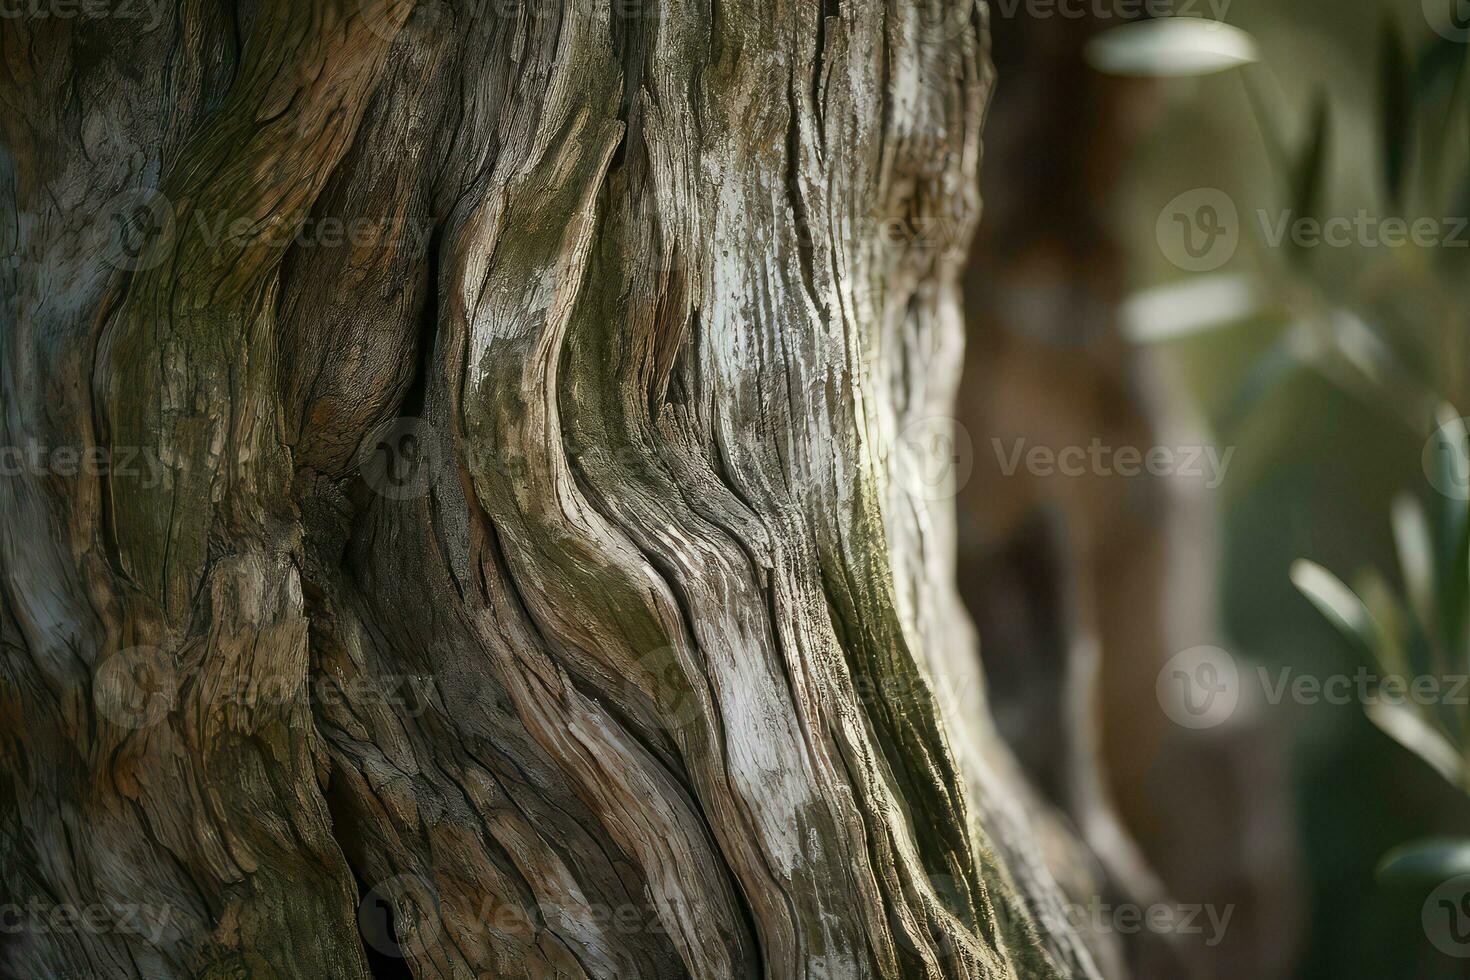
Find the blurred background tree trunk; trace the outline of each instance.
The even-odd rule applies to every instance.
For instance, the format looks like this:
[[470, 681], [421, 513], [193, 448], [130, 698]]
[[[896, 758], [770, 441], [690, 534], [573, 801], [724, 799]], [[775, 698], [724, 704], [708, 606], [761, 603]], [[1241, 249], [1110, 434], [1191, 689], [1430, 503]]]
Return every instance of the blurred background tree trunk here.
[[1011, 465], [1017, 449], [1180, 446], [1205, 444], [1143, 351], [1123, 336], [1128, 257], [1111, 232], [1120, 204], [1117, 193], [1130, 149], [1155, 112], [1152, 82], [1102, 77], [1084, 63], [1084, 46], [1098, 31], [1119, 22], [1094, 14], [1087, 18], [997, 16], [992, 23], [1001, 92], [986, 123], [985, 213], [965, 278], [968, 348], [957, 416], [975, 441], [975, 476], [959, 495], [959, 575], [962, 595], [979, 628], [998, 727], [1045, 800], [1059, 808], [1097, 861], [1107, 902], [1231, 905], [1232, 920], [1219, 947], [1206, 949], [1197, 937], [1140, 931], [1127, 939], [1129, 968], [1139, 977], [1283, 977], [1290, 966], [1297, 922], [1296, 854], [1284, 740], [1244, 709], [1223, 730], [1198, 734], [1174, 725], [1157, 702], [1156, 679], [1171, 653], [1219, 640], [1214, 604], [1215, 510], [1200, 487], [1174, 477], [1039, 474]]

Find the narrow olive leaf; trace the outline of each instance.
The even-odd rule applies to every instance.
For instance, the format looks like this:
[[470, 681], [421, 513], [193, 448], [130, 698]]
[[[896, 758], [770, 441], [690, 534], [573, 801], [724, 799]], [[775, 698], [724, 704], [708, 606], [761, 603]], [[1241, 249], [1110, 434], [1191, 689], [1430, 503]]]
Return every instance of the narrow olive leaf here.
[[1412, 69], [1406, 41], [1396, 20], [1391, 14], [1385, 14], [1380, 41], [1380, 127], [1385, 181], [1390, 203], [1397, 209], [1403, 209], [1409, 162], [1413, 149], [1415, 126]]
[[[1325, 92], [1319, 91], [1315, 97], [1306, 141], [1294, 171], [1290, 202], [1293, 219], [1298, 220], [1316, 217], [1320, 206], [1327, 163], [1330, 140], [1330, 107]], [[1293, 246], [1292, 255], [1299, 260], [1305, 257], [1305, 249]]]
[[1470, 873], [1470, 839], [1427, 839], [1395, 848], [1386, 854], [1379, 864], [1375, 875], [1384, 884], [1399, 884], [1413, 886], [1433, 886], [1451, 878]]
[[1410, 605], [1424, 630], [1428, 632], [1432, 630], [1435, 616], [1434, 603], [1435, 576], [1434, 571], [1434, 552], [1427, 519], [1421, 502], [1406, 493], [1394, 501], [1391, 514], [1394, 542]]
[[1306, 560], [1298, 560], [1291, 565], [1290, 576], [1293, 583], [1334, 626], [1350, 639], [1360, 643], [1376, 656], [1382, 645], [1382, 630], [1365, 605], [1342, 581], [1321, 566]]
[[1470, 602], [1470, 570], [1467, 566], [1467, 552], [1470, 548], [1470, 504], [1458, 490], [1465, 487], [1470, 470], [1470, 437], [1464, 420], [1453, 406], [1445, 404], [1439, 407], [1430, 464], [1436, 471], [1432, 483], [1439, 491], [1435, 528], [1437, 576], [1438, 624], [1442, 642], [1450, 649], [1456, 649]]
[[1215, 21], [1192, 17], [1168, 17], [1134, 22], [1113, 27], [1098, 33], [1086, 46], [1085, 58], [1095, 69], [1108, 74], [1135, 77], [1181, 77], [1211, 74], [1259, 61], [1255, 40], [1243, 30]]
[[1381, 573], [1374, 569], [1368, 569], [1355, 580], [1353, 591], [1361, 599], [1373, 622], [1378, 623], [1380, 643], [1376, 651], [1378, 662], [1384, 673], [1409, 677], [1413, 672], [1406, 645], [1410, 642], [1411, 630], [1407, 614], [1399, 598]]
[[1296, 339], [1297, 324], [1286, 327], [1282, 335], [1252, 361], [1244, 377], [1220, 413], [1218, 425], [1222, 433], [1232, 433], [1247, 420], [1268, 397], [1277, 391], [1303, 367], [1302, 346]]

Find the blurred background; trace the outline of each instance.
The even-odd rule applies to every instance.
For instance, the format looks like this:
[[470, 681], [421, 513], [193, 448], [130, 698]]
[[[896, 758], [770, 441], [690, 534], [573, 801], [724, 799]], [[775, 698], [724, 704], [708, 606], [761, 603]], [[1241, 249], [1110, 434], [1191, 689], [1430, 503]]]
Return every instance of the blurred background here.
[[[1466, 497], [1470, 497], [1464, 423], [1470, 367], [1470, 4], [1462, 0], [990, 0], [996, 90], [986, 131], [983, 222], [965, 280], [969, 342], [959, 416], [976, 466], [959, 494], [961, 589], [979, 628], [997, 723], [1036, 784], [1098, 857], [1097, 883], [1074, 887], [1074, 901], [1230, 912], [1222, 929], [1116, 929], [1132, 975], [1154, 977], [1432, 978], [1470, 976], [1470, 804], [1467, 795]], [[1421, 698], [1383, 697], [1387, 677], [1432, 679]]]

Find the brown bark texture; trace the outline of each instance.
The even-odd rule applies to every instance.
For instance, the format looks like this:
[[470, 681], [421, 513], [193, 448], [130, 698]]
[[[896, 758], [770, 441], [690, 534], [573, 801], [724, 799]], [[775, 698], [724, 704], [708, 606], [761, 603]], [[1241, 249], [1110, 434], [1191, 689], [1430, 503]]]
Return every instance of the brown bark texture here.
[[945, 710], [935, 690], [980, 684], [974, 642], [956, 596], [944, 463], [962, 332], [955, 281], [978, 210], [979, 128], [989, 92], [982, 7], [939, 0], [469, 0], [291, 0], [68, 3], [60, 0], [0, 26], [1, 414], [7, 471], [0, 481], [0, 901], [8, 912], [0, 968], [4, 977], [971, 978], [1096, 976], [1094, 951], [1071, 927], [989, 718]]

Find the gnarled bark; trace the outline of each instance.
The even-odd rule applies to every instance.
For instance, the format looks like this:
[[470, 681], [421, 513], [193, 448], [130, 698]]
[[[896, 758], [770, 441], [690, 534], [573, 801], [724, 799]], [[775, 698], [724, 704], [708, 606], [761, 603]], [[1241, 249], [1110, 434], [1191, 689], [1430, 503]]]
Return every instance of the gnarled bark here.
[[[903, 484], [932, 443], [906, 438], [948, 407], [957, 365], [956, 251], [931, 248], [926, 226], [966, 239], [976, 214], [979, 127], [987, 92], [980, 9], [926, 2], [414, 3], [184, 0], [142, 32], [101, 20], [30, 17], [5, 28], [0, 194], [15, 205], [18, 262], [4, 269], [4, 444], [54, 450], [0, 483], [4, 578], [1, 857], [8, 901], [52, 908], [148, 909], [158, 929], [29, 927], [8, 937], [3, 960], [11, 976], [364, 977], [396, 959], [419, 977], [1044, 977], [1094, 973], [1014, 804], [1008, 766], [984, 718], [942, 720], [933, 687], [976, 672], [954, 591], [950, 518]], [[62, 474], [56, 448], [97, 462]]]

